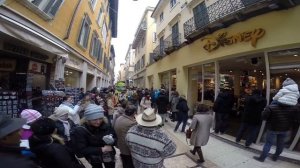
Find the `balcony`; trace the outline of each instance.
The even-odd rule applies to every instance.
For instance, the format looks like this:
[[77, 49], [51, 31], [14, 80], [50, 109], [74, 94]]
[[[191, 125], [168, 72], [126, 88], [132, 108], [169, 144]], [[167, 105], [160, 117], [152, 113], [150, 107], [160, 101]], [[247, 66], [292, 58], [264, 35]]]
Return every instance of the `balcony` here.
[[213, 4], [207, 7], [204, 5], [198, 13], [194, 13], [194, 17], [190, 18], [187, 22], [184, 23], [184, 37], [190, 42], [202, 37], [215, 31], [229, 26], [230, 25], [247, 19], [253, 17], [275, 10], [284, 9], [292, 7], [298, 4], [293, 4], [283, 0], [218, 0]]
[[164, 50], [166, 54], [170, 54], [171, 53], [177, 49], [178, 49], [181, 43], [181, 34], [179, 33], [175, 34], [172, 34], [165, 39], [164, 42], [165, 46], [166, 46]]

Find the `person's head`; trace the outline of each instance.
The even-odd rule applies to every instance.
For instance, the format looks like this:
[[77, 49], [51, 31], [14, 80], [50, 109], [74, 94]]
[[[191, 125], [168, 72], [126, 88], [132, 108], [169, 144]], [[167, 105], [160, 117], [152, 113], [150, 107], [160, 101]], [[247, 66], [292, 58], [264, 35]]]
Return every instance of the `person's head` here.
[[208, 105], [204, 104], [199, 104], [197, 107], [197, 112], [202, 113], [208, 112], [209, 110], [209, 109]]
[[166, 94], [166, 90], [165, 89], [161, 89], [160, 92], [161, 95], [165, 95]]
[[151, 108], [148, 108], [144, 110], [143, 113], [139, 114], [136, 118], [137, 123], [142, 126], [147, 127], [153, 127], [157, 126], [162, 123], [162, 119], [159, 115], [155, 113], [155, 109]]
[[13, 119], [7, 116], [3, 115], [1, 115], [0, 118], [0, 144], [5, 145], [14, 146], [18, 146], [21, 138], [20, 131], [23, 125], [26, 124], [26, 119], [20, 118], [15, 118]]
[[109, 92], [111, 93], [108, 93], [107, 98], [112, 98], [113, 97], [113, 93]]
[[22, 110], [21, 114], [21, 118], [26, 119], [27, 122], [25, 123], [29, 124], [33, 123], [33, 122], [42, 117], [42, 116], [38, 111], [31, 109], [26, 109]]
[[88, 125], [95, 127], [100, 127], [104, 121], [104, 109], [100, 106], [93, 104], [89, 104], [85, 109], [84, 116], [85, 120], [86, 120]]
[[175, 92], [174, 90], [173, 95], [177, 97], [179, 96], [179, 93], [176, 91]]
[[146, 91], [145, 96], [147, 99], [150, 99], [150, 94], [151, 93], [147, 92]]
[[293, 79], [289, 78], [285, 78], [287, 79], [282, 83], [283, 87], [290, 85], [296, 84], [296, 83]]
[[124, 110], [126, 108], [128, 103], [126, 102], [128, 101], [123, 101], [121, 104], [121, 106]]
[[80, 88], [80, 91], [83, 92], [84, 92], [84, 88]]
[[67, 95], [63, 97], [63, 101], [70, 102], [68, 103], [73, 103], [74, 101], [74, 100], [73, 96], [69, 95]]
[[128, 105], [126, 109], [125, 110], [125, 115], [129, 116], [133, 116], [137, 113], [137, 109], [136, 106], [132, 105]]
[[40, 119], [35, 122], [31, 125], [31, 130], [32, 130], [34, 135], [39, 136], [46, 136], [50, 135], [54, 133], [56, 129], [56, 126], [55, 121], [51, 120], [53, 119], [47, 118], [43, 118], [41, 119]]
[[61, 106], [63, 107], [57, 107], [52, 115], [48, 117], [55, 121], [57, 120], [61, 120], [65, 121], [68, 120], [69, 114], [69, 110], [67, 107]]

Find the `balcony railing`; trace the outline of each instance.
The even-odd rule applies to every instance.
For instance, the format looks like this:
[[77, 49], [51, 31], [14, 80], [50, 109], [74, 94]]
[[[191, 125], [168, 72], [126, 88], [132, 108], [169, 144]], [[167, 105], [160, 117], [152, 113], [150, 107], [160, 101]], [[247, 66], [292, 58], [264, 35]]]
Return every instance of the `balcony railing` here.
[[[184, 37], [188, 39], [191, 38], [190, 36], [195, 34], [195, 36], [203, 34], [207, 34], [208, 29], [216, 30], [222, 28], [222, 26], [227, 25], [227, 26], [244, 19], [242, 18], [237, 18], [242, 14], [240, 13], [246, 14], [246, 12], [253, 12], [258, 11], [256, 15], [264, 13], [258, 10], [265, 8], [268, 8], [269, 10], [273, 10], [270, 5], [275, 3], [275, 0], [218, 0], [213, 4], [207, 7], [203, 7], [200, 12], [193, 15], [195, 16], [191, 18], [186, 22], [184, 24]], [[250, 17], [256, 16], [249, 14], [249, 18]]]
[[181, 42], [181, 34], [179, 33], [175, 33], [177, 34], [172, 34], [165, 39], [164, 42], [165, 46], [166, 46], [164, 51], [165, 51], [166, 54], [169, 54], [175, 50], [180, 46]]

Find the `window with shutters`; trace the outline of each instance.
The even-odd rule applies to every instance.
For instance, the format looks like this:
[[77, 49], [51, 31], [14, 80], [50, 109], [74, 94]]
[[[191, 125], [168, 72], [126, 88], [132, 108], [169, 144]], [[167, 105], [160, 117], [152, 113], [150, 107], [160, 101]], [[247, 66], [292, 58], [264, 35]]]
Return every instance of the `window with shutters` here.
[[90, 50], [90, 55], [94, 57], [96, 59], [98, 59], [100, 55], [101, 49], [100, 40], [98, 38], [98, 34], [95, 32], [94, 31], [92, 37], [91, 41]]
[[95, 10], [95, 7], [97, 3], [97, 0], [90, 0], [90, 4], [93, 10]]
[[97, 23], [100, 27], [101, 25], [101, 23], [103, 19], [103, 11], [102, 6], [99, 11], [99, 13], [97, 19]]
[[63, 4], [64, 0], [23, 0], [19, 2], [21, 2], [30, 9], [36, 12], [37, 13], [42, 17], [47, 20], [50, 19], [52, 19], [57, 13], [62, 4]]
[[106, 44], [107, 36], [107, 27], [105, 21], [102, 26], [102, 35], [104, 42], [104, 44]]
[[90, 28], [91, 22], [87, 14], [86, 13], [83, 19], [81, 27], [80, 32], [77, 43], [81, 45], [79, 46], [81, 46], [86, 49], [88, 44], [88, 40], [90, 31]]

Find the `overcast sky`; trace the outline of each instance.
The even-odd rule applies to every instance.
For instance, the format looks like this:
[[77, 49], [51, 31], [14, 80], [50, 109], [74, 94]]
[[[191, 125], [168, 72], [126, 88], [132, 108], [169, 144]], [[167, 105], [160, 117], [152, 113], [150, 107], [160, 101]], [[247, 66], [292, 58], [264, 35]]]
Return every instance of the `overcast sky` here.
[[112, 43], [114, 46], [115, 51], [116, 55], [116, 59], [115, 76], [118, 76], [118, 72], [120, 68], [120, 63], [125, 63], [125, 58], [128, 47], [132, 42], [133, 41], [135, 32], [143, 14], [143, 13], [147, 6], [154, 7], [155, 7], [159, 0], [140, 0], [136, 1], [130, 0], [119, 0], [118, 22], [118, 34], [117, 38], [113, 39]]

